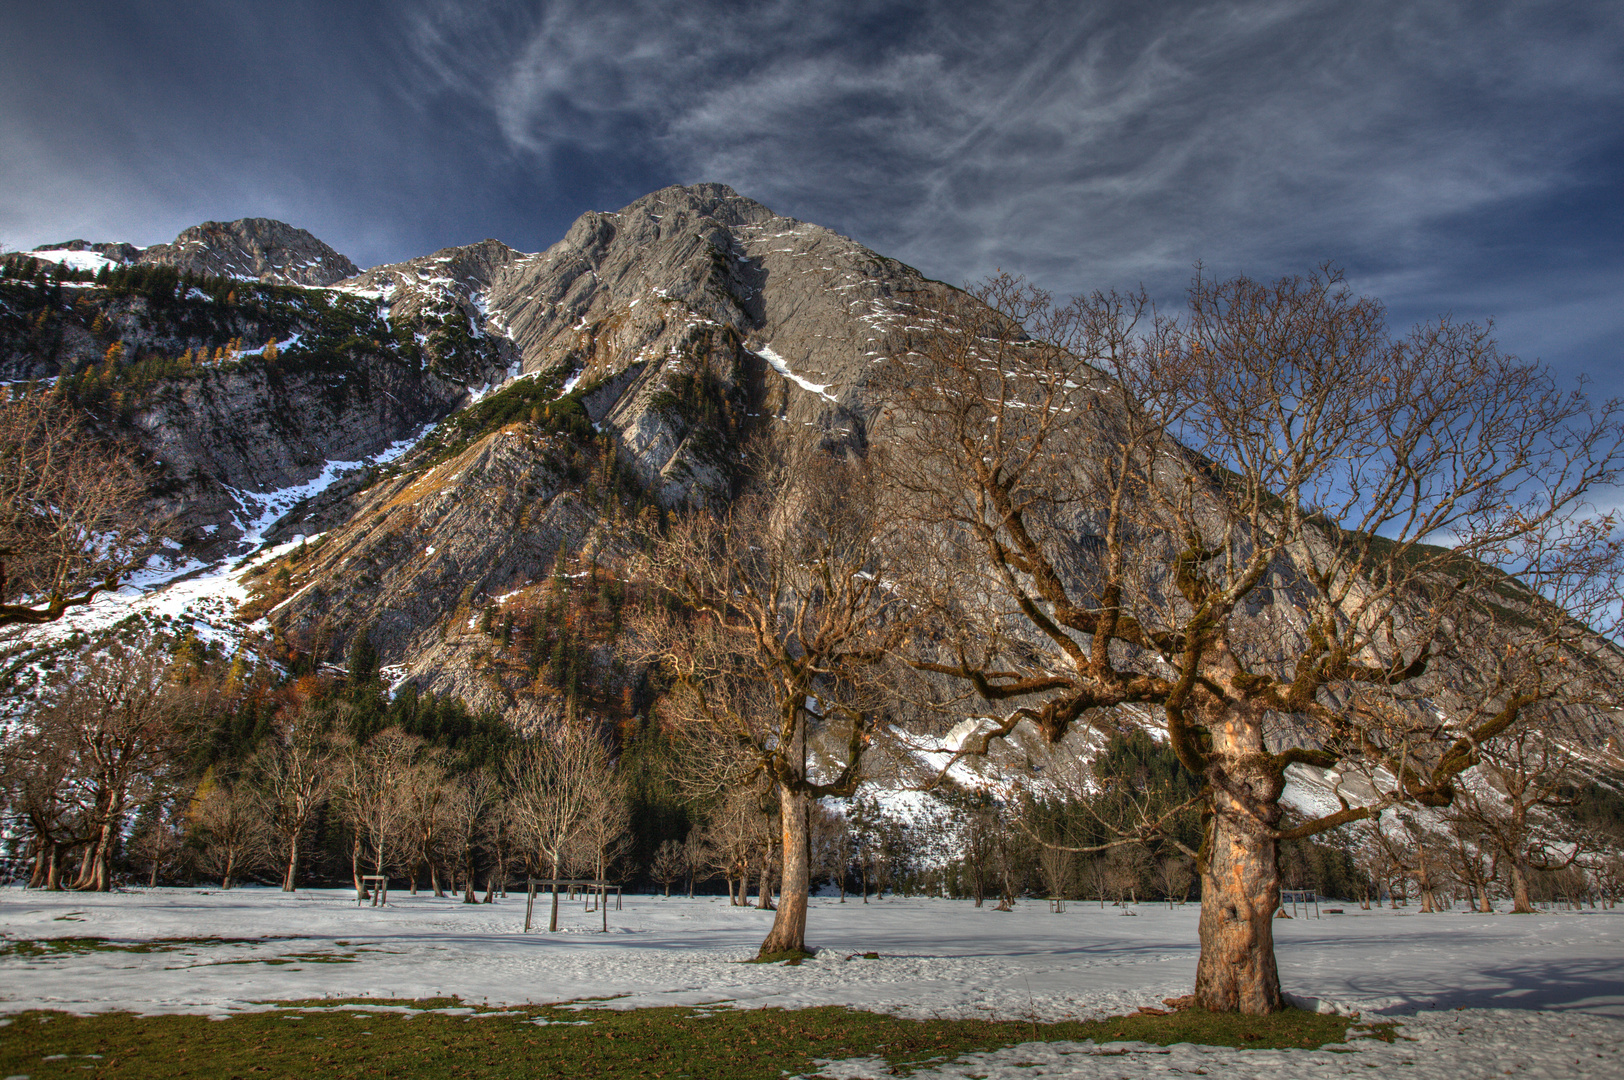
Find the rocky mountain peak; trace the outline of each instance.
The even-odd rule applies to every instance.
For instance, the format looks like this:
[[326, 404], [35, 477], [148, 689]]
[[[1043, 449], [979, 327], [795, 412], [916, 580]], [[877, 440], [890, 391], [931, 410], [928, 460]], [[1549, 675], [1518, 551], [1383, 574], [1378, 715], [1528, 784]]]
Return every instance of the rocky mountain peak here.
[[698, 217], [707, 217], [727, 226], [740, 226], [759, 223], [778, 216], [766, 206], [739, 194], [728, 185], [717, 183], [701, 183], [689, 186], [669, 186], [638, 199], [621, 210], [618, 215], [654, 214], [658, 215], [683, 213]]
[[445, 248], [405, 262], [382, 265], [337, 282], [335, 288], [387, 304], [391, 319], [425, 316], [445, 317], [458, 308], [478, 333], [484, 321], [485, 295], [500, 272], [524, 255], [498, 240], [488, 239], [472, 244]]
[[269, 218], [246, 218], [227, 223], [209, 221], [182, 231], [171, 244], [152, 245], [141, 252], [137, 262], [174, 266], [178, 271], [213, 276], [226, 276], [304, 286], [326, 286], [360, 273], [353, 262], [307, 231]]

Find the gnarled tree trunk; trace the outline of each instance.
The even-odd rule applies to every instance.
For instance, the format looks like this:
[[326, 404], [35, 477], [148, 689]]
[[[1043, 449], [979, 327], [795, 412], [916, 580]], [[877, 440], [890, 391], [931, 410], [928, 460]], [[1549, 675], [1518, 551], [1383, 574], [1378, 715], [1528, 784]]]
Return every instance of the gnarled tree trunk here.
[[[781, 785], [779, 791], [782, 828], [782, 873], [779, 899], [774, 923], [759, 952], [761, 956], [793, 952], [805, 952], [805, 933], [810, 879], [809, 796]], [[762, 884], [764, 896], [769, 894], [770, 887], [764, 872]]]
[[1266, 759], [1261, 711], [1235, 711], [1224, 724], [1213, 724], [1213, 757], [1207, 772], [1212, 791], [1212, 809], [1207, 821], [1200, 869], [1203, 887], [1199, 925], [1200, 950], [1195, 989], [1196, 1004], [1211, 1011], [1233, 1011], [1259, 1016], [1284, 1009], [1274, 952], [1272, 929], [1280, 894], [1278, 843], [1272, 835], [1280, 820], [1278, 800], [1285, 786], [1281, 771]]

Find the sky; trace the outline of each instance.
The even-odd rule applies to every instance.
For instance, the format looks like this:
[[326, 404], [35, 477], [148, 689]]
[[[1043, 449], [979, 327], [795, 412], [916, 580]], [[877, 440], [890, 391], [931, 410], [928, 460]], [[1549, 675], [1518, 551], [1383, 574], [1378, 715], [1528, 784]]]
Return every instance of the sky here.
[[948, 282], [965, 283], [1002, 268], [1061, 293], [1140, 286], [1176, 306], [1198, 260], [1213, 274], [1273, 278], [1336, 262], [1360, 291], [1384, 299], [1398, 327], [1442, 315], [1495, 322], [1503, 349], [1550, 362], [1564, 381], [1588, 375], [1601, 395], [1624, 395], [1624, 7], [1616, 2], [1290, 2], [1029, 2], [478, 0], [56, 0], [0, 7], [0, 244], [11, 250], [73, 238], [155, 244], [200, 221], [267, 215], [306, 228], [365, 267], [491, 236], [527, 251], [550, 246], [584, 210], [612, 210], [666, 184], [720, 181], [784, 214], [825, 225]]

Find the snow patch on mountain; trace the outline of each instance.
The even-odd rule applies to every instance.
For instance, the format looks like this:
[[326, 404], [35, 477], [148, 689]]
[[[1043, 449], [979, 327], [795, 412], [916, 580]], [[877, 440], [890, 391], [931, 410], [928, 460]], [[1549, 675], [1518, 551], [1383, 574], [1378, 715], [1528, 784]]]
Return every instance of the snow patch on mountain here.
[[792, 371], [786, 360], [769, 345], [763, 345], [751, 350], [763, 359], [775, 370], [797, 385], [831, 402], [836, 402], [836, 398], [828, 392], [828, 387], [833, 384], [815, 384]]
[[118, 267], [124, 265], [118, 260], [109, 258], [93, 251], [86, 251], [63, 249], [47, 249], [28, 252], [28, 256], [44, 262], [58, 263], [74, 270], [96, 272], [106, 267]]

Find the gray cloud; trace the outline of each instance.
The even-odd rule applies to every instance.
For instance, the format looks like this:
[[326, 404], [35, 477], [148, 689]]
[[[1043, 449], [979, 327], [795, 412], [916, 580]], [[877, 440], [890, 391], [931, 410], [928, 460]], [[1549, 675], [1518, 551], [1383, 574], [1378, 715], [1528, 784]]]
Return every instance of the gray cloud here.
[[234, 0], [189, 0], [158, 6], [64, 0], [0, 17], [0, 240], [17, 243], [70, 235], [157, 241], [202, 218], [270, 214], [310, 228], [362, 262], [401, 258], [490, 234], [533, 249], [553, 241], [581, 209], [610, 209], [662, 183], [721, 180], [783, 212], [832, 226], [950, 281], [968, 280], [1001, 265], [1060, 290], [1138, 283], [1175, 299], [1194, 261], [1268, 277], [1336, 258], [1406, 319], [1448, 310], [1472, 317], [1497, 311], [1513, 348], [1592, 366], [1612, 357], [1624, 200], [1624, 8], [1584, 3], [1365, 2], [1000, 3], [585, 0], [290, 0], [273, 8]]
[[1002, 264], [1062, 287], [1182, 279], [1195, 259], [1265, 274], [1334, 256], [1372, 276], [1447, 295], [1447, 252], [1438, 252], [1440, 223], [1488, 207], [1525, 203], [1574, 183], [1573, 162], [1608, 137], [1618, 116], [1624, 12], [1605, 6], [1289, 3], [1146, 5], [1025, 5], [1018, 9], [876, 4], [801, 14], [803, 7], [688, 4], [673, 18], [654, 5], [553, 4], [536, 13], [499, 57], [483, 29], [502, 7], [471, 18], [465, 5], [436, 8], [419, 17], [419, 45], [446, 85], [482, 98], [512, 149], [554, 159], [585, 151], [654, 155], [686, 180], [722, 179], [776, 207], [839, 226], [944, 276], [965, 279]]

